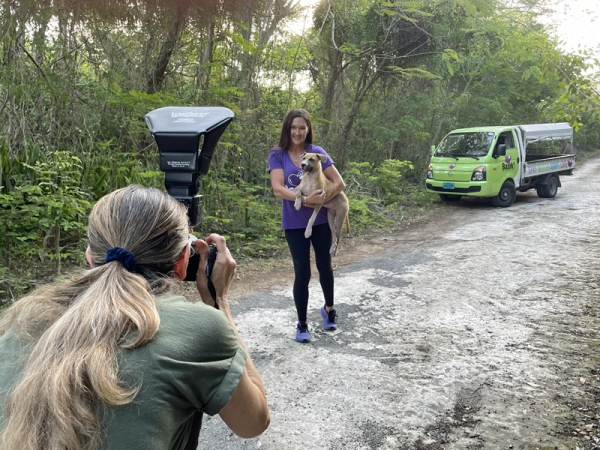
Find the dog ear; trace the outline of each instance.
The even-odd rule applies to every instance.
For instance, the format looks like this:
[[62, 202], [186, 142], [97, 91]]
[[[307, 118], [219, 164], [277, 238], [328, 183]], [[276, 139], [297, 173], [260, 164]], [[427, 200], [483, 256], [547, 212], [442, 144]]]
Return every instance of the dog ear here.
[[307, 153], [308, 152], [305, 152], [301, 155], [301, 159], [303, 159]]
[[322, 154], [320, 154], [318, 155], [321, 162], [323, 163], [327, 161], [327, 156]]

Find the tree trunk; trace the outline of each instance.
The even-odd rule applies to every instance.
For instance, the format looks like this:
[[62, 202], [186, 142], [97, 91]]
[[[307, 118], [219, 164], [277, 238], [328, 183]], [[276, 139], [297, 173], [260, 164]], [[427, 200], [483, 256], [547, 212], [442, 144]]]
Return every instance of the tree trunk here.
[[378, 63], [378, 67], [369, 79], [368, 71], [370, 70], [368, 61], [363, 65], [363, 69], [355, 90], [355, 94], [351, 109], [336, 147], [338, 149], [337, 154], [338, 164], [339, 168], [344, 166], [348, 147], [348, 140], [361, 105], [364, 99], [380, 76], [382, 68], [389, 62], [386, 60], [382, 60]]
[[[254, 47], [258, 49], [267, 46], [274, 36], [282, 21], [292, 14], [297, 4], [297, 0], [269, 0], [263, 3], [260, 15], [256, 13], [255, 9], [248, 9], [243, 18], [245, 28], [241, 30], [241, 36]], [[238, 57], [240, 64], [240, 69], [234, 83], [240, 90], [247, 91], [253, 95], [248, 95], [245, 106], [248, 108], [255, 108], [260, 101], [260, 95], [257, 93], [255, 81], [257, 77], [257, 72], [261, 66], [261, 60], [264, 56], [263, 52], [256, 51], [254, 52], [243, 51]], [[248, 3], [249, 8], [253, 8], [254, 4]], [[253, 42], [253, 35], [257, 38]]]
[[147, 94], [153, 94], [161, 90], [165, 77], [166, 70], [168, 66], [171, 56], [177, 45], [182, 31], [186, 23], [187, 14], [190, 8], [190, 1], [186, 0], [178, 3], [174, 22], [165, 39], [161, 47], [159, 55], [147, 84]]
[[56, 265], [56, 273], [57, 275], [61, 275], [61, 265], [60, 240], [61, 234], [60, 221], [56, 221], [58, 222], [55, 225], [55, 247], [54, 251], [57, 258]]
[[211, 63], [213, 59], [215, 25], [214, 18], [210, 17], [207, 28], [207, 35], [206, 44], [204, 48], [200, 66], [198, 70], [197, 81], [197, 86], [203, 90], [208, 90], [212, 69], [209, 63]]
[[343, 60], [342, 53], [335, 49], [330, 49], [328, 59], [329, 63], [330, 73], [327, 79], [327, 84], [325, 89], [323, 105], [323, 118], [325, 119], [321, 128], [322, 138], [323, 145], [327, 145], [329, 134], [333, 120], [334, 105], [336, 89], [343, 70]]

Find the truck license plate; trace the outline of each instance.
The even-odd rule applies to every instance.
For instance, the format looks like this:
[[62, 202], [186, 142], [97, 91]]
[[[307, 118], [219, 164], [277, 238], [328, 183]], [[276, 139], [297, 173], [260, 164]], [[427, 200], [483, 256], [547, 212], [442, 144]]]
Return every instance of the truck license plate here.
[[443, 189], [454, 189], [455, 185], [454, 182], [443, 182], [443, 186], [442, 184]]

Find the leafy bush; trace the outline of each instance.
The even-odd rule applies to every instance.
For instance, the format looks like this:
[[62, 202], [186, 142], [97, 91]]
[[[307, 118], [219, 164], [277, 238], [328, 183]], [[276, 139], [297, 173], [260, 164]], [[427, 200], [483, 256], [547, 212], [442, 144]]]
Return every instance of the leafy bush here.
[[65, 152], [50, 153], [45, 161], [38, 161], [32, 165], [22, 162], [22, 172], [10, 177], [10, 190], [5, 188], [0, 191], [0, 256], [4, 262], [3, 273], [6, 287], [1, 289], [5, 295], [12, 290], [22, 291], [19, 276], [13, 275], [13, 271], [20, 273], [21, 277], [31, 269], [31, 260], [40, 261], [40, 267], [49, 267], [59, 275], [62, 260], [71, 257], [79, 257], [83, 251], [86, 219], [91, 206], [91, 194], [81, 187], [82, 166], [80, 159]]
[[207, 232], [215, 232], [224, 235], [228, 240], [228, 245], [237, 256], [246, 257], [268, 257], [279, 251], [282, 245], [280, 225], [280, 203], [275, 199], [270, 190], [266, 191], [263, 187], [250, 185], [240, 178], [234, 183], [224, 182], [208, 177], [204, 183], [207, 212], [204, 217], [203, 229]]
[[388, 160], [384, 160], [378, 167], [366, 162], [350, 162], [343, 176], [347, 186], [346, 192], [350, 202], [350, 210], [349, 214], [351, 225], [354, 231], [360, 232], [368, 229], [391, 225], [401, 216], [406, 207], [425, 206], [431, 202], [431, 198], [420, 184], [414, 184], [413, 180], [418, 179], [418, 175], [411, 161]]

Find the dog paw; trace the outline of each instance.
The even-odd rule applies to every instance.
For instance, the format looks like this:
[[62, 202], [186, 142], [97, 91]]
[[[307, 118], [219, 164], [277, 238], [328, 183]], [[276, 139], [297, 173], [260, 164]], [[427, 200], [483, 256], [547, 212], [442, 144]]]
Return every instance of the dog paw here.
[[301, 206], [301, 202], [300, 200], [296, 200], [294, 204], [294, 206], [296, 210], [300, 210]]

